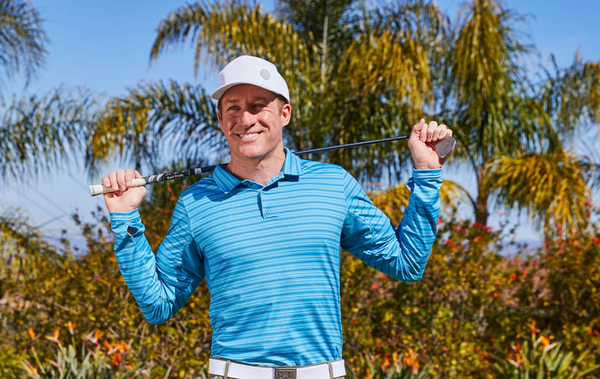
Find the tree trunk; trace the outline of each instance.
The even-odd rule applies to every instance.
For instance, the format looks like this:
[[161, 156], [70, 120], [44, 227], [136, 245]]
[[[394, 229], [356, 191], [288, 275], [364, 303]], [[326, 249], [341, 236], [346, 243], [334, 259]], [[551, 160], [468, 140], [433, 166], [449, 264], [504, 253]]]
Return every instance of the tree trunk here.
[[487, 226], [487, 222], [489, 215], [487, 205], [489, 194], [487, 191], [482, 191], [478, 193], [476, 205], [475, 210], [475, 221], [482, 224], [483, 226]]

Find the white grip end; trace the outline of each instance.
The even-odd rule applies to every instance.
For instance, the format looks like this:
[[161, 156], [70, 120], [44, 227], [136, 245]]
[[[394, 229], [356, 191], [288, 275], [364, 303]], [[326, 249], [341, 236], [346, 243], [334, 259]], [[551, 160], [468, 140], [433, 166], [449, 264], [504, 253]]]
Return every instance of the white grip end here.
[[[91, 185], [90, 188], [90, 192], [91, 196], [95, 196], [103, 194], [115, 192], [112, 188], [105, 187], [104, 185], [100, 184], [96, 185]], [[134, 178], [130, 187], [130, 188], [135, 187], [143, 186], [147, 184], [145, 179], [143, 178]]]

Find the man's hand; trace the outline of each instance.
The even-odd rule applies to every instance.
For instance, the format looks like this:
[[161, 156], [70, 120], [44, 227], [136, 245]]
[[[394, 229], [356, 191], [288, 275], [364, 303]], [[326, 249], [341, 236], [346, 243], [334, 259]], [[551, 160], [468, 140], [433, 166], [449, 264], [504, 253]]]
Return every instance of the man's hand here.
[[104, 194], [105, 203], [109, 212], [128, 212], [138, 208], [146, 194], [146, 190], [144, 186], [130, 188], [131, 184], [133, 178], [141, 178], [142, 176], [136, 169], [135, 173], [132, 169], [125, 170], [121, 169], [116, 172], [110, 172], [107, 177], [102, 177], [102, 184], [106, 187], [111, 187], [115, 192]]
[[440, 169], [444, 163], [446, 158], [440, 158], [436, 152], [434, 143], [439, 140], [443, 139], [447, 136], [452, 136], [452, 130], [448, 129], [445, 125], [438, 125], [436, 121], [432, 121], [427, 124], [424, 119], [421, 119], [418, 124], [414, 125], [408, 142], [411, 152], [415, 169], [419, 170]]

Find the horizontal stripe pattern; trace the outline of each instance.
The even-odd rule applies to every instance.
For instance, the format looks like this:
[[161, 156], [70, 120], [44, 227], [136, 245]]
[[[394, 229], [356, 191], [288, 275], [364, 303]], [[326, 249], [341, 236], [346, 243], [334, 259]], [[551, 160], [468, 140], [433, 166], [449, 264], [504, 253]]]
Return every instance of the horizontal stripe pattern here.
[[187, 301], [204, 277], [210, 292], [209, 316], [213, 333], [211, 356], [249, 364], [268, 366], [300, 366], [341, 359], [343, 342], [340, 299], [340, 246], [379, 271], [402, 281], [414, 281], [422, 276], [436, 233], [436, 221], [439, 215], [439, 189], [441, 185], [441, 170], [415, 170], [407, 184], [412, 192], [406, 214], [398, 230], [394, 230], [389, 219], [375, 207], [356, 180], [339, 166], [300, 159], [286, 149], [286, 157], [281, 173], [263, 186], [248, 180], [239, 180], [218, 165], [213, 174], [185, 190], [175, 207], [169, 231], [155, 257], [146, 239], [138, 211], [110, 214], [112, 230], [116, 233], [115, 252], [123, 277], [148, 321], [152, 323], [161, 323], [171, 318]]

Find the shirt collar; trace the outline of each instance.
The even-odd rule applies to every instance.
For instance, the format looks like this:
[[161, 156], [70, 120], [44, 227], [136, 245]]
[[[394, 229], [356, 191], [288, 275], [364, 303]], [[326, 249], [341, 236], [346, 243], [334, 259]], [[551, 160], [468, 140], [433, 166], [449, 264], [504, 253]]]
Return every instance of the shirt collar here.
[[[215, 167], [213, 174], [214, 180], [220, 189], [226, 194], [230, 192], [242, 182], [232, 174], [225, 169], [225, 165], [220, 164]], [[286, 156], [281, 172], [275, 179], [278, 180], [286, 176], [300, 176], [302, 172], [301, 160], [287, 148], [284, 148]], [[268, 185], [274, 181], [272, 179], [267, 185]]]

